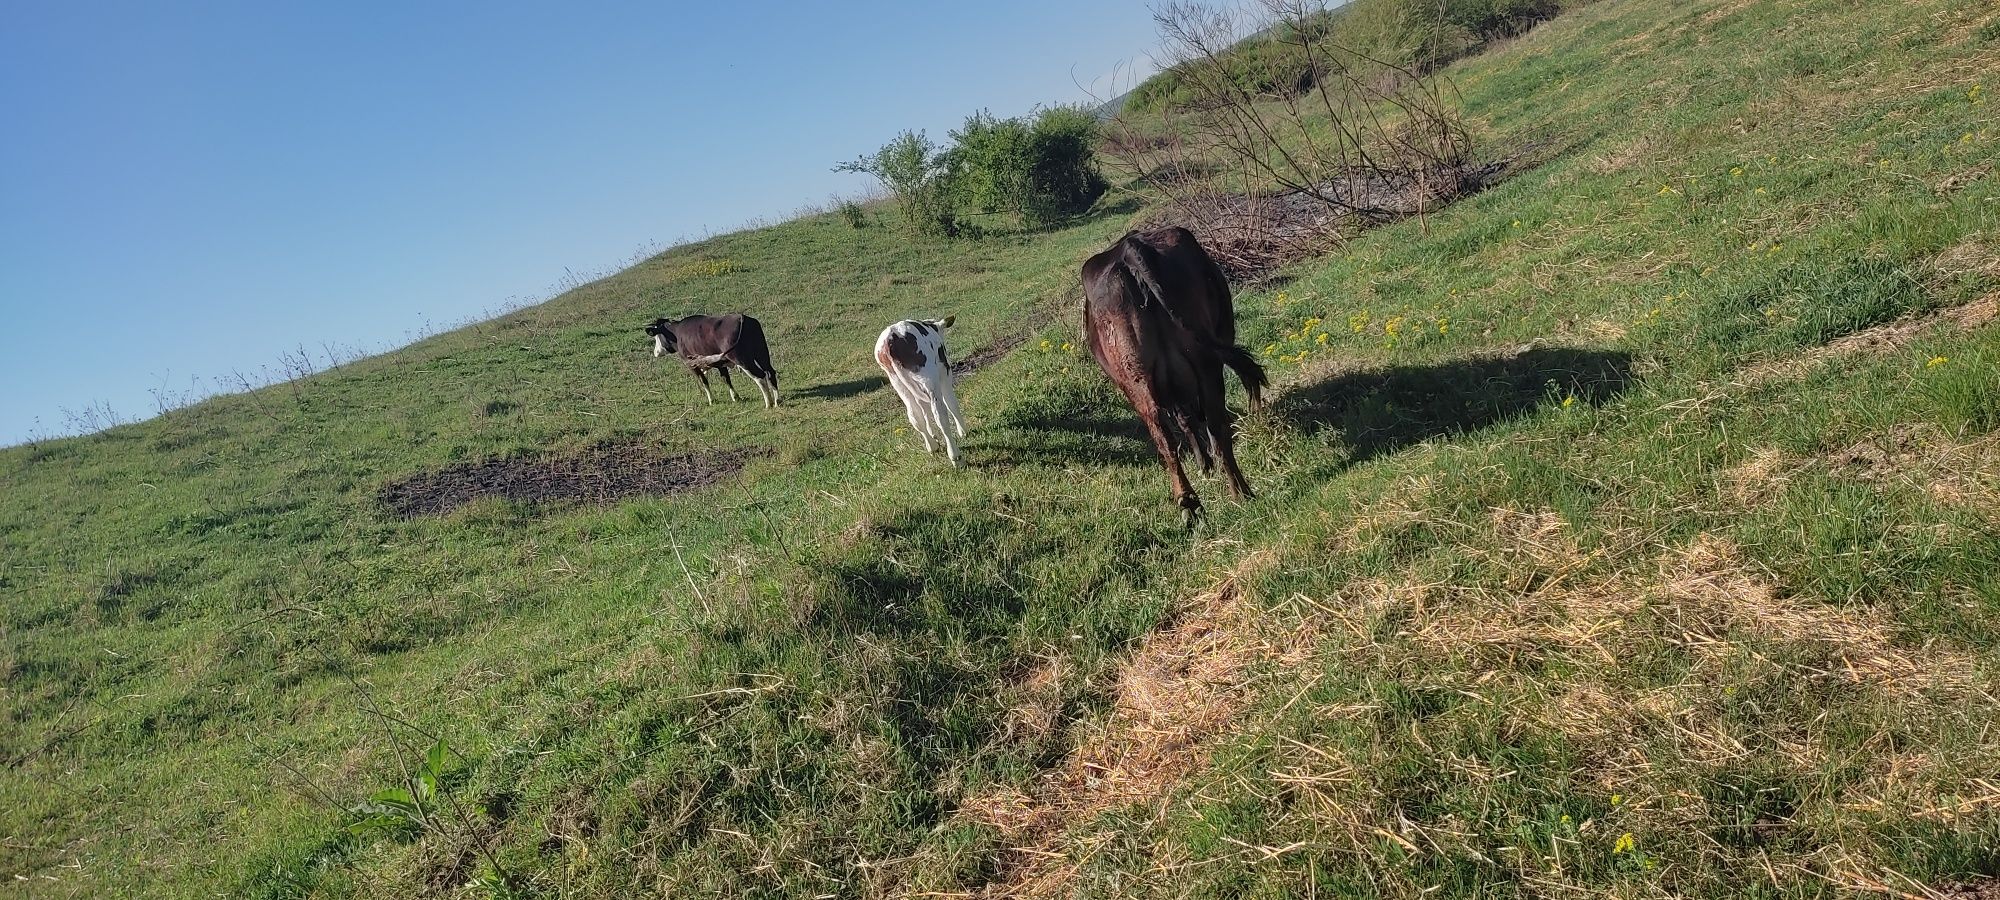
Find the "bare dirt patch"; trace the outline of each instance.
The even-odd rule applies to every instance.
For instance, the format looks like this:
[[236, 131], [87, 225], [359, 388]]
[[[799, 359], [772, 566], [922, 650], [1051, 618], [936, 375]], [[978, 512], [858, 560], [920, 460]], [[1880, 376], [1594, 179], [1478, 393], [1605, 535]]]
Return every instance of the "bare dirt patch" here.
[[387, 509], [404, 518], [444, 514], [482, 498], [495, 497], [531, 503], [559, 502], [605, 504], [636, 496], [664, 496], [714, 484], [739, 471], [749, 459], [765, 451], [749, 448], [668, 455], [641, 443], [604, 443], [575, 454], [484, 460], [420, 474], [391, 483], [379, 491], [378, 498]]
[[[954, 377], [960, 377], [976, 372], [997, 361], [1024, 343], [1028, 338], [1056, 321], [1057, 317], [1056, 307], [1044, 303], [1008, 326], [997, 326], [992, 329], [988, 342], [967, 354], [953, 360], [950, 367]], [[1068, 308], [1081, 304], [1078, 298], [1069, 298], [1063, 302]]]
[[1287, 264], [1324, 253], [1341, 240], [1362, 229], [1441, 209], [1452, 201], [1479, 192], [1533, 163], [1528, 157], [1545, 149], [1538, 145], [1524, 149], [1514, 157], [1490, 163], [1466, 163], [1430, 173], [1430, 177], [1403, 181], [1357, 171], [1318, 187], [1315, 191], [1292, 190], [1278, 193], [1254, 194], [1192, 191], [1173, 204], [1134, 223], [1134, 228], [1145, 229], [1179, 226], [1189, 228], [1233, 283], [1257, 283]]

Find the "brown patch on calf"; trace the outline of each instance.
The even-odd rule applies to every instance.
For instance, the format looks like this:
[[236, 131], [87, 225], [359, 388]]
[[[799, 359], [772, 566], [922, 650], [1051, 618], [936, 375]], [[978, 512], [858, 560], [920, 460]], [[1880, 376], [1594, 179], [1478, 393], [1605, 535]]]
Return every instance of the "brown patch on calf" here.
[[918, 346], [916, 338], [905, 332], [892, 334], [885, 343], [887, 352], [897, 366], [907, 371], [914, 372], [921, 372], [927, 363], [927, 357]]

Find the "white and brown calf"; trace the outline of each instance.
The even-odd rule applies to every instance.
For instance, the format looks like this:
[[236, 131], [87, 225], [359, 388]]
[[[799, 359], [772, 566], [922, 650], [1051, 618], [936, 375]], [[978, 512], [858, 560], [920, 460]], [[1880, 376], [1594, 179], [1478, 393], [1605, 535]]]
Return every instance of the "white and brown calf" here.
[[941, 320], [905, 320], [888, 326], [881, 334], [875, 346], [875, 358], [904, 404], [909, 421], [922, 439], [927, 452], [934, 452], [933, 434], [942, 441], [952, 465], [958, 466], [959, 452], [953, 433], [962, 438], [965, 431], [957, 400], [944, 341], [944, 331], [952, 325], [955, 317], [948, 316]]

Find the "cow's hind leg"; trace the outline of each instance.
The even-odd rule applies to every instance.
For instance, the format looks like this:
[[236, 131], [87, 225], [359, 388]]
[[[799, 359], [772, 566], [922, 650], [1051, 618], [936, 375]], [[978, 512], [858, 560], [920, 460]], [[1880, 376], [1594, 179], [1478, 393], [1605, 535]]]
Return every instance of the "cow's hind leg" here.
[[728, 366], [724, 365], [719, 365], [714, 369], [724, 382], [732, 402], [740, 402], [740, 398], [734, 389]]
[[781, 405], [778, 387], [778, 378], [774, 370], [767, 366], [762, 369], [758, 376], [761, 385], [768, 388], [768, 401], [771, 409]]
[[775, 374], [765, 367], [757, 363], [753, 358], [732, 356], [731, 361], [744, 371], [753, 381], [767, 409], [777, 405], [775, 382]]
[[1205, 385], [1201, 399], [1203, 434], [1190, 434], [1191, 439], [1198, 444], [1205, 442], [1220, 461], [1230, 483], [1232, 494], [1240, 501], [1254, 496], [1248, 483], [1239, 467], [1233, 451], [1233, 418], [1226, 404], [1225, 387], [1219, 370], [1212, 383]]
[[1211, 451], [1212, 447], [1207, 430], [1207, 423], [1197, 416], [1183, 414], [1175, 415], [1174, 422], [1187, 446], [1191, 450], [1205, 475], [1214, 473], [1214, 458]]
[[1191, 528], [1202, 515], [1202, 505], [1187, 476], [1166, 425], [1161, 422], [1162, 411], [1148, 399], [1144, 401], [1139, 397], [1130, 397], [1142, 420], [1169, 475], [1175, 502], [1183, 511], [1186, 522]]

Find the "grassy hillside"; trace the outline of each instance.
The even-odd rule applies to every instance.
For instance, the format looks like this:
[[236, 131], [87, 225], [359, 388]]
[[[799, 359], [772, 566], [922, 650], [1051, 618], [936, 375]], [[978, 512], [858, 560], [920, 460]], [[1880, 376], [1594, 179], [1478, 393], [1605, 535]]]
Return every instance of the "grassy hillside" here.
[[[1141, 212], [1129, 197], [1062, 231], [932, 247], [826, 216], [684, 246], [538, 307], [320, 375], [92, 436], [0, 451], [1, 893], [16, 896], [622, 896], [643, 895], [1702, 896], [1949, 895], [2000, 871], [2000, 698], [2000, 325], [2000, 182], [1993, 177], [2000, 13], [1989, 5], [1917, 0], [1885, 10], [1829, 0], [1602, 0], [1451, 68], [1481, 138], [1500, 151], [1536, 144], [1551, 159], [1439, 214], [1385, 228], [1238, 300], [1240, 327], [1280, 385], [1273, 408], [1246, 419], [1239, 451], [1260, 499], [1238, 505], [1210, 478], [1211, 527], [1184, 537], [1137, 422], [1074, 342], [1078, 264]], [[385, 485], [496, 459], [611, 482], [616, 462], [742, 449], [743, 469], [696, 491], [601, 504], [484, 499], [442, 515], [402, 519], [379, 501]], [[875, 333], [897, 317], [951, 313], [955, 355], [1012, 348], [960, 384], [973, 431], [962, 471], [923, 454], [868, 354]], [[764, 320], [788, 405], [703, 405], [691, 377], [651, 359], [639, 326], [656, 315], [733, 308]], [[350, 834], [347, 808], [407, 780], [438, 737], [453, 751], [436, 797], [408, 833]]]

